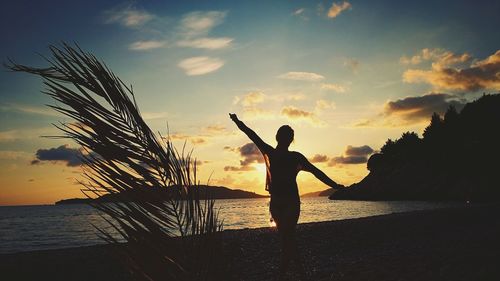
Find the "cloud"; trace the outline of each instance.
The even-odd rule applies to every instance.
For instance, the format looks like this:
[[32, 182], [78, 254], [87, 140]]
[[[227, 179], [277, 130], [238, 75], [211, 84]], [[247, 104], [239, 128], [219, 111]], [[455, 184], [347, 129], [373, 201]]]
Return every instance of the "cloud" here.
[[315, 82], [323, 80], [325, 77], [319, 74], [310, 72], [288, 72], [278, 76], [278, 78], [291, 80], [304, 81], [308, 81]]
[[421, 96], [412, 96], [392, 101], [387, 101], [384, 105], [381, 111], [376, 117], [369, 119], [358, 120], [353, 126], [356, 127], [392, 127], [405, 126], [419, 123], [428, 122], [433, 113], [443, 114], [449, 106], [453, 106], [458, 110], [462, 109], [466, 102], [464, 99], [461, 99], [454, 95], [442, 93], [432, 93]]
[[458, 100], [456, 96], [442, 93], [432, 93], [421, 96], [411, 97], [386, 102], [384, 106], [384, 115], [397, 115], [407, 120], [414, 120], [418, 121], [423, 119], [428, 120], [434, 112], [441, 113], [445, 112], [450, 105], [455, 106], [459, 110], [465, 105], [464, 101]]
[[338, 84], [332, 83], [325, 83], [321, 84], [321, 89], [324, 90], [329, 90], [334, 91], [338, 93], [345, 93], [347, 89], [346, 87]]
[[235, 39], [226, 37], [217, 38], [213, 38], [203, 37], [205, 38], [200, 38], [188, 40], [182, 40], [177, 42], [177, 45], [183, 47], [187, 47], [203, 49], [209, 49], [213, 50], [218, 49], [222, 49], [230, 46], [232, 41]]
[[302, 120], [307, 121], [313, 124], [314, 125], [321, 126], [325, 125], [325, 123], [317, 118], [316, 113], [303, 110], [302, 110], [293, 106], [284, 106], [281, 110], [281, 115], [286, 117], [290, 120], [296, 120], [300, 121]]
[[[234, 40], [233, 38], [225, 37], [219, 37], [215, 38], [207, 36], [213, 28], [223, 23], [228, 12], [222, 11], [197, 11], [185, 14], [181, 19], [176, 29], [169, 35], [164, 30], [164, 25], [161, 18], [142, 9], [139, 9], [130, 4], [125, 4], [104, 12], [105, 23], [116, 23], [120, 25], [138, 30], [142, 33], [153, 33], [159, 35], [168, 36], [169, 40], [176, 41], [176, 45], [180, 47], [184, 47], [213, 50], [225, 48], [229, 47]], [[143, 51], [161, 48], [167, 46], [167, 41], [163, 40], [140, 40], [130, 44], [129, 49], [135, 51]]]
[[305, 10], [305, 8], [300, 8], [298, 9], [293, 12], [292, 11], [292, 15], [297, 16], [302, 15]]
[[82, 159], [83, 155], [81, 150], [76, 148], [70, 148], [69, 145], [62, 145], [56, 148], [42, 149], [38, 149], [35, 156], [36, 158], [30, 162], [33, 165], [38, 164], [44, 161], [58, 162], [62, 162], [66, 164], [66, 165], [70, 167], [74, 167], [79, 166], [83, 164]]
[[168, 139], [176, 141], [188, 141], [194, 145], [209, 144], [213, 143], [218, 138], [226, 138], [235, 134], [235, 132], [227, 130], [225, 126], [218, 124], [213, 124], [203, 127], [199, 128], [200, 132], [196, 134], [172, 133], [167, 136], [164, 136], [164, 139]]
[[235, 149], [230, 147], [224, 147], [224, 149], [228, 151], [232, 151], [238, 153], [242, 159], [240, 159], [240, 166], [228, 166], [224, 167], [224, 171], [247, 171], [256, 169], [251, 164], [258, 163], [264, 163], [264, 160], [262, 154], [258, 148], [254, 143], [248, 143], [244, 145]]
[[203, 128], [203, 132], [204, 131], [210, 134], [218, 134], [225, 133], [226, 131], [226, 127], [222, 125], [216, 124], [212, 125], [210, 125], [206, 127]]
[[239, 148], [239, 153], [241, 154], [239, 155], [243, 157], [243, 160], [240, 160], [240, 165], [245, 166], [249, 165], [253, 163], [264, 163], [264, 160], [262, 154], [258, 148], [254, 143], [247, 143]]
[[247, 93], [242, 96], [235, 96], [233, 104], [242, 106], [243, 116], [247, 119], [252, 119], [271, 118], [275, 116], [271, 111], [257, 106], [269, 100], [277, 101], [277, 97], [269, 96], [260, 91], [253, 91]]
[[165, 41], [150, 40], [148, 41], [137, 41], [129, 45], [129, 49], [131, 50], [140, 51], [152, 50], [153, 49], [161, 48], [165, 46], [167, 42]]
[[350, 156], [366, 156], [371, 154], [375, 151], [372, 148], [367, 145], [365, 145], [357, 147], [349, 145], [346, 147], [344, 154]]
[[179, 62], [178, 66], [185, 71], [185, 73], [189, 76], [204, 75], [216, 71], [224, 65], [224, 61], [218, 58], [215, 58], [203, 56], [193, 57], [185, 59]]
[[211, 181], [213, 184], [214, 185], [219, 185], [228, 187], [234, 185], [236, 181], [231, 175], [227, 174], [222, 178], [212, 178]]
[[399, 59], [401, 64], [409, 65], [407, 64], [415, 65], [419, 64], [425, 61], [432, 61], [434, 65], [441, 68], [447, 66], [453, 65], [459, 63], [463, 63], [468, 61], [472, 58], [467, 52], [461, 55], [457, 55], [449, 51], [442, 49], [437, 48], [433, 49], [427, 48], [423, 48], [419, 53], [415, 55], [410, 58], [404, 56]]
[[342, 165], [357, 164], [362, 164], [367, 162], [368, 158], [374, 151], [372, 148], [367, 145], [359, 146], [359, 147], [348, 145], [344, 151], [343, 155], [337, 157], [333, 157], [328, 164], [330, 166]]
[[365, 156], [338, 156], [340, 157], [336, 157], [332, 158], [328, 165], [331, 166], [341, 165], [356, 164], [362, 164], [367, 162], [368, 158]]
[[265, 109], [254, 107], [244, 107], [243, 110], [243, 114], [246, 119], [271, 119], [275, 117], [275, 115], [272, 111]]
[[377, 127], [376, 124], [375, 120], [363, 118], [363, 119], [358, 120], [353, 123], [352, 126], [355, 127]]
[[234, 104], [240, 104], [245, 107], [249, 107], [261, 103], [265, 100], [266, 96], [263, 92], [257, 91], [253, 91], [255, 92], [249, 92], [242, 97], [235, 97]]
[[243, 171], [250, 171], [255, 169], [251, 166], [225, 166], [224, 169], [224, 171], [234, 171], [238, 172]]
[[304, 8], [299, 8], [295, 10], [291, 13], [291, 16], [297, 17], [308, 22], [309, 18], [306, 14], [306, 9]]
[[352, 8], [352, 6], [349, 2], [345, 1], [341, 3], [333, 3], [329, 10], [327, 14], [328, 18], [334, 18], [341, 14], [344, 11]]
[[325, 155], [319, 154], [314, 155], [311, 159], [310, 157], [309, 161], [312, 163], [320, 163], [327, 162], [329, 159], [329, 157]]
[[201, 137], [192, 137], [194, 138], [190, 138], [191, 143], [193, 143], [195, 145], [203, 144], [207, 143], [207, 140], [205, 138]]
[[173, 133], [175, 134], [170, 134], [168, 137], [172, 140], [177, 140], [190, 141], [192, 144], [197, 145], [202, 144], [206, 144], [208, 141], [207, 137], [203, 136], [191, 136], [183, 134]]
[[138, 27], [143, 25], [153, 19], [154, 17], [153, 15], [144, 10], [137, 9], [132, 5], [121, 5], [117, 7], [104, 12], [105, 23], [117, 23], [126, 27]]
[[180, 24], [180, 31], [179, 35], [182, 39], [178, 40], [176, 44], [180, 47], [185, 47], [202, 49], [215, 50], [229, 47], [234, 40], [233, 38], [225, 37], [219, 37], [215, 38], [211, 37], [207, 37], [208, 33], [215, 27], [223, 22], [227, 14], [225, 11], [216, 11], [202, 12], [198, 11], [184, 15]]
[[403, 75], [403, 81], [407, 83], [428, 83], [436, 89], [447, 90], [474, 91], [485, 89], [491, 89], [496, 90], [500, 89], [500, 50], [483, 60], [475, 62], [467, 66], [461, 68], [451, 67], [458, 63], [464, 63], [471, 59], [467, 53], [459, 56], [447, 52], [436, 55], [432, 52], [426, 57], [422, 56], [423, 59], [428, 58], [434, 60], [429, 70], [413, 69], [406, 70]]
[[319, 100], [317, 100], [316, 103], [315, 111], [319, 111], [318, 112], [328, 109], [334, 109], [335, 107], [335, 103], [333, 102], [321, 99]]
[[410, 58], [405, 56], [400, 57], [400, 58], [399, 62], [404, 65], [416, 65], [421, 63], [422, 61], [422, 59], [420, 55], [415, 55]]
[[283, 115], [289, 117], [293, 119], [306, 118], [311, 118], [315, 117], [314, 113], [312, 112], [305, 111], [292, 106], [286, 106], [282, 108], [281, 113]]
[[228, 12], [222, 11], [210, 11], [206, 12], [196, 11], [184, 15], [181, 21], [181, 29], [185, 36], [189, 37], [203, 35], [207, 34], [212, 29], [223, 22]]

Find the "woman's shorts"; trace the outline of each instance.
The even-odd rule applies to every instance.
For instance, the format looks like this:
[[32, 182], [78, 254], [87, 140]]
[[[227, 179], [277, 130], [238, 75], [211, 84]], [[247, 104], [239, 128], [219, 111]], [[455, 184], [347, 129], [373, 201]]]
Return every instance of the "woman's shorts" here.
[[291, 198], [281, 199], [271, 198], [270, 205], [270, 211], [273, 218], [276, 222], [279, 229], [295, 228], [296, 224], [297, 224], [300, 213], [300, 199]]

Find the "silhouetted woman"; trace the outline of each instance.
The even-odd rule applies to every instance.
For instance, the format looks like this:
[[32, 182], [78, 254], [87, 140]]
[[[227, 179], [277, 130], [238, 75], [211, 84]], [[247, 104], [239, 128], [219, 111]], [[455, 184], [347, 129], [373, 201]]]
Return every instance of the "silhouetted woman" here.
[[300, 201], [296, 177], [299, 171], [306, 171], [311, 172], [314, 176], [327, 185], [335, 189], [343, 187], [332, 180], [324, 173], [308, 161], [301, 153], [287, 150], [294, 138], [294, 131], [290, 126], [286, 125], [280, 127], [276, 134], [277, 147], [274, 148], [263, 141], [254, 131], [249, 128], [234, 114], [229, 114], [231, 119], [235, 122], [239, 129], [245, 133], [255, 144], [263, 154], [267, 169], [266, 182], [266, 189], [271, 194], [270, 209], [272, 217], [276, 223], [282, 242], [282, 253], [278, 279], [284, 278], [291, 260], [295, 261], [302, 278], [307, 278], [302, 263], [298, 254], [295, 236], [295, 230], [300, 212]]

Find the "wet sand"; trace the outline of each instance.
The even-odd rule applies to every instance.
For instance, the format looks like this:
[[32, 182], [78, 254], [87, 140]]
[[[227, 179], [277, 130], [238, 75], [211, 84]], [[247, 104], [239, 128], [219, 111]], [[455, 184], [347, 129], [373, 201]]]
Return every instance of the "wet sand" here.
[[[490, 205], [395, 214], [350, 220], [300, 224], [297, 231], [300, 250], [312, 280], [368, 280], [372, 281], [407, 280], [423, 281], [444, 280], [476, 280], [481, 281], [500, 280], [500, 205]], [[0, 280], [130, 280], [127, 270], [120, 265], [108, 245], [95, 246], [0, 255]], [[279, 242], [276, 230], [268, 227], [258, 229], [232, 230], [223, 232], [225, 255], [229, 265], [227, 280], [271, 280], [279, 261]], [[291, 273], [288, 280], [298, 280], [295, 273]]]

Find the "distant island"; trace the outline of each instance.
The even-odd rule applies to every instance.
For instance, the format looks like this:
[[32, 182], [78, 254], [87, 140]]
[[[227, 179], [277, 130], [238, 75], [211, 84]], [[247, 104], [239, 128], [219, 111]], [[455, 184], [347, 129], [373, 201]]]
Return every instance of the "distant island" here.
[[[214, 199], [241, 199], [262, 198], [266, 198], [270, 196], [261, 195], [253, 192], [244, 191], [239, 189], [232, 189], [225, 187], [221, 186], [217, 186], [199, 185], [201, 195], [202, 194], [208, 193], [210, 197]], [[56, 205], [73, 204], [80, 204], [87, 203], [93, 199], [85, 198], [73, 198], [71, 199], [65, 199], [55, 202]], [[109, 194], [101, 196], [98, 200], [106, 202], [118, 201], [117, 200], [118, 195]]]
[[334, 189], [330, 188], [325, 190], [319, 191], [306, 193], [301, 195], [300, 197], [327, 197], [334, 193]]
[[421, 139], [415, 132], [406, 132], [398, 139], [394, 141], [389, 139], [378, 153], [371, 156], [367, 163], [367, 167], [370, 172], [363, 180], [333, 194], [328, 198], [338, 200], [435, 200], [496, 201], [500, 200], [500, 175], [498, 169], [498, 163], [500, 155], [500, 94], [485, 95], [474, 101], [466, 104], [459, 113], [452, 105], [446, 112], [443, 118], [435, 112]]

